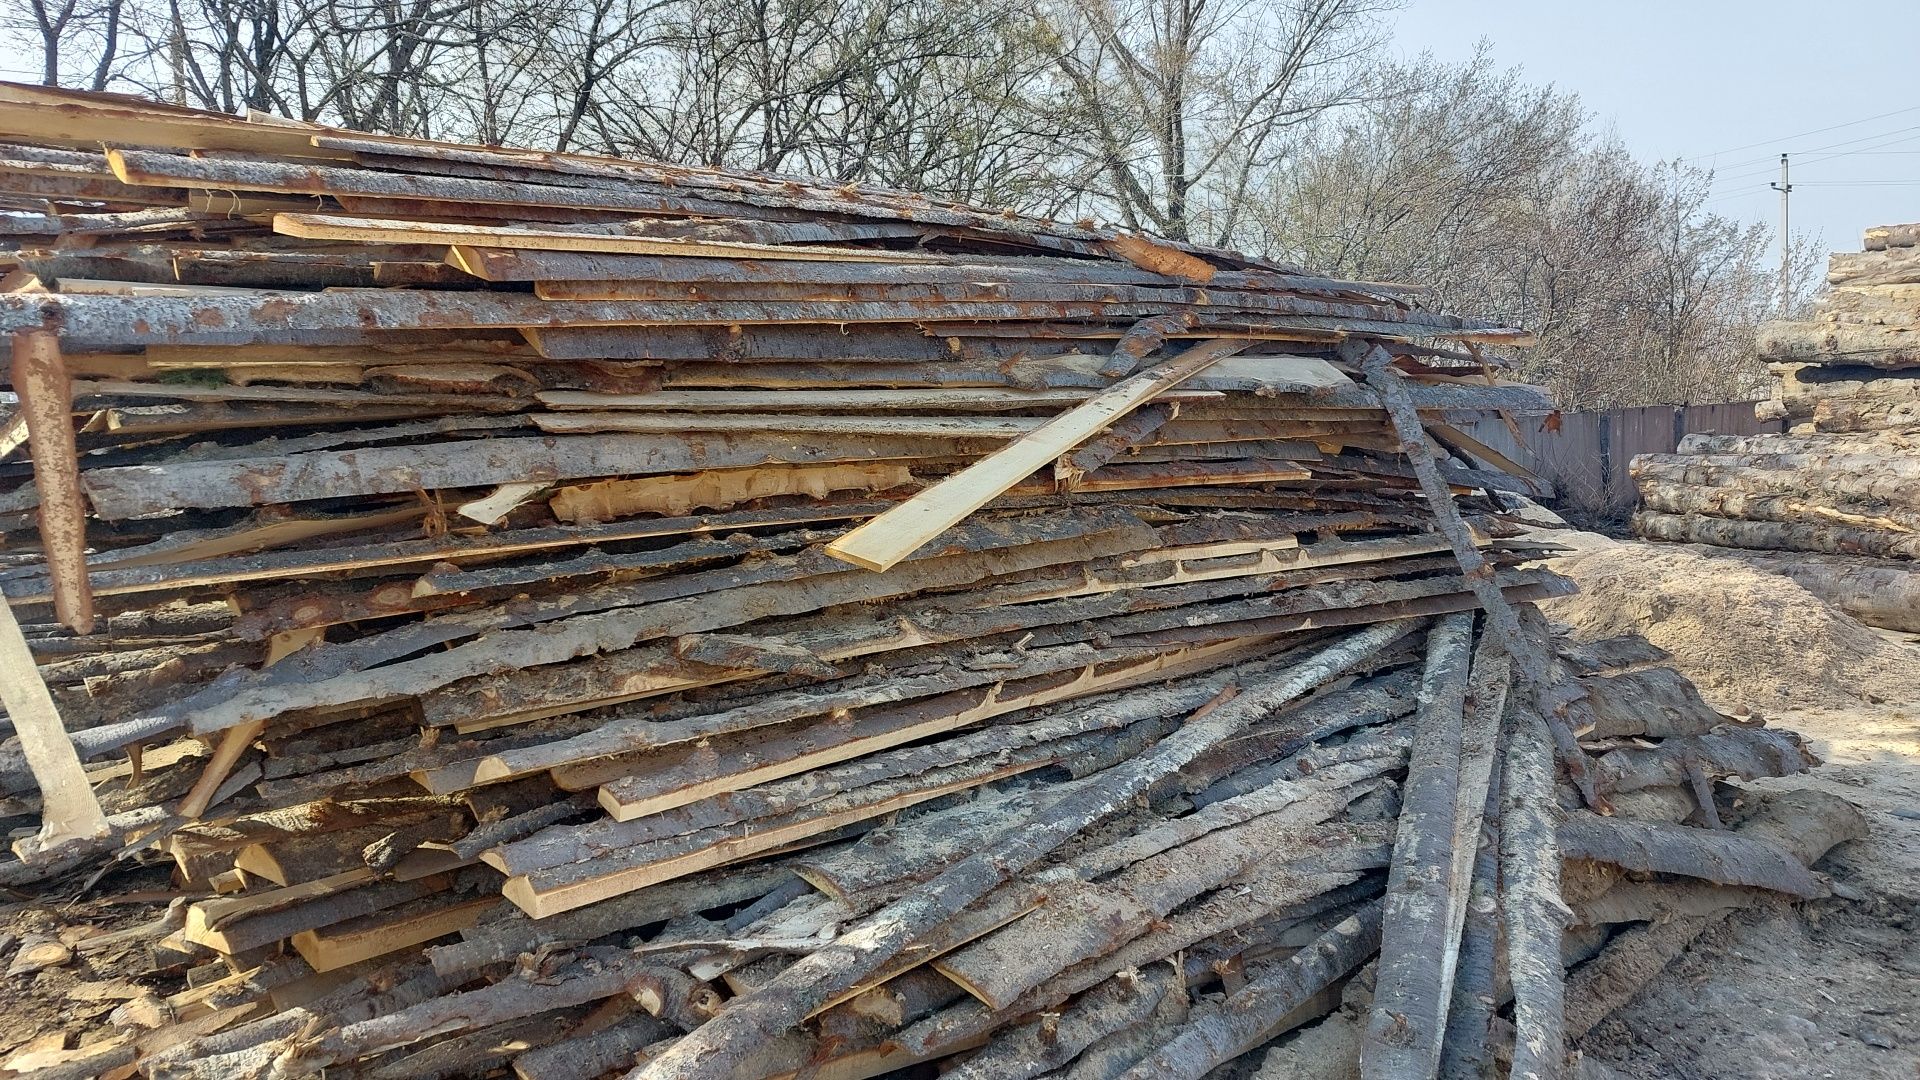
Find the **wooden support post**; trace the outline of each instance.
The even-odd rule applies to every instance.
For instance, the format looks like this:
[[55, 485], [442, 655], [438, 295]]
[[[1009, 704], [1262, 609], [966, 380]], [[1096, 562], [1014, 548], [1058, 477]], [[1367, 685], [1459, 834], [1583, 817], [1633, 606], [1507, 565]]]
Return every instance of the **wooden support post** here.
[[853, 530], [824, 549], [831, 556], [878, 572], [887, 570], [1014, 485], [1163, 392], [1250, 344], [1246, 341], [1216, 340], [1196, 345], [1164, 365], [1121, 382]]
[[34, 469], [34, 482], [40, 497], [39, 527], [49, 571], [56, 614], [60, 622], [80, 635], [93, 631], [94, 615], [85, 559], [85, 531], [86, 507], [80, 488], [76, 442], [72, 424], [72, 394], [55, 331], [45, 329], [19, 330], [13, 336], [11, 383], [20, 400], [20, 412], [25, 418]]
[[69, 842], [95, 840], [108, 834], [110, 828], [87, 780], [78, 755], [69, 738], [10, 607], [0, 601], [0, 697], [19, 736], [27, 762], [43, 795], [43, 827], [38, 835], [15, 842], [14, 851], [22, 861], [32, 861]]

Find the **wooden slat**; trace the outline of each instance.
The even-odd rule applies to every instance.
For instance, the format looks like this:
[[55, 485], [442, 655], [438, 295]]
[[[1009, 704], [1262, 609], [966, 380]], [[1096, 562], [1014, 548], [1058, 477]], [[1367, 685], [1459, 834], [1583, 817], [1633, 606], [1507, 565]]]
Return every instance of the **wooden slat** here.
[[277, 234], [314, 239], [395, 244], [477, 245], [511, 249], [550, 250], [720, 258], [747, 258], [781, 260], [915, 263], [937, 261], [936, 256], [892, 252], [863, 248], [833, 248], [803, 245], [773, 245], [648, 238], [574, 232], [426, 222], [401, 222], [331, 215], [276, 213], [272, 225]]
[[853, 530], [825, 548], [831, 556], [877, 571], [885, 571], [1020, 481], [1143, 404], [1218, 361], [1247, 347], [1245, 341], [1211, 341], [1188, 350], [1170, 363], [1125, 380], [994, 453]]
[[8, 604], [0, 601], [0, 702], [4, 704], [43, 799], [43, 825], [38, 835], [15, 842], [14, 852], [27, 861], [68, 843], [93, 840], [108, 835], [110, 829], [49, 692], [39, 674], [25, 638]]
[[508, 878], [502, 889], [502, 894], [535, 918], [542, 918], [640, 888], [785, 847], [849, 824], [888, 814], [952, 792], [972, 788], [1030, 770], [1036, 765], [1025, 764], [906, 794], [881, 802], [738, 837], [702, 850], [655, 863], [546, 888], [537, 875]]

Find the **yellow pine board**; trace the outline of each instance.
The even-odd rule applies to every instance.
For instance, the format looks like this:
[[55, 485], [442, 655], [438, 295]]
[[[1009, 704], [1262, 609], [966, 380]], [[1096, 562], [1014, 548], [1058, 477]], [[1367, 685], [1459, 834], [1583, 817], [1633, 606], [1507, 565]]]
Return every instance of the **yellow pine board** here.
[[856, 528], [826, 547], [828, 555], [876, 571], [885, 571], [1025, 478], [1165, 391], [1248, 345], [1243, 340], [1213, 340], [1196, 345], [1165, 365], [1121, 381], [983, 459], [954, 474]]

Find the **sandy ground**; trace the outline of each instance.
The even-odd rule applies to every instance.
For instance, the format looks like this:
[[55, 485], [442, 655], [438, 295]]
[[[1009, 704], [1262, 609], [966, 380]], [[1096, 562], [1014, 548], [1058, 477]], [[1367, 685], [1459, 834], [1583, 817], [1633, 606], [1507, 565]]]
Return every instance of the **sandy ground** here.
[[1920, 1078], [1920, 864], [1920, 644], [1859, 626], [1786, 580], [1736, 564], [1634, 543], [1564, 561], [1567, 572], [1590, 587], [1586, 597], [1549, 613], [1588, 630], [1619, 620], [1636, 621], [1721, 708], [1758, 708], [1772, 724], [1802, 732], [1826, 764], [1809, 774], [1768, 784], [1817, 787], [1848, 799], [1867, 815], [1872, 835], [1836, 849], [1822, 864], [1846, 896], [1736, 916], [1702, 938], [1648, 991], [1589, 1033], [1580, 1049], [1632, 1078], [1732, 1079]]

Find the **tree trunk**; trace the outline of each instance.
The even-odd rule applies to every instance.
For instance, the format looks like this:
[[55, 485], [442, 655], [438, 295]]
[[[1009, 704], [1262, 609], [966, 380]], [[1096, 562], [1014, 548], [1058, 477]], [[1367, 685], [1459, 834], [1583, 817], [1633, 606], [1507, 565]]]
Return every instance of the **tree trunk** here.
[[1892, 532], [1880, 542], [1894, 544], [1920, 530], [1920, 510], [1894, 506], [1855, 505], [1812, 491], [1802, 494], [1758, 494], [1731, 487], [1678, 486], [1649, 479], [1639, 484], [1642, 503], [1647, 509], [1670, 515], [1685, 515], [1830, 528], [1873, 537]]
[[1776, 551], [1805, 551], [1833, 554], [1868, 555], [1889, 558], [1920, 559], [1920, 534], [1851, 527], [1736, 520], [1690, 514], [1680, 515], [1641, 510], [1633, 515], [1633, 528], [1638, 535], [1652, 539]]
[[1515, 995], [1514, 1023], [1518, 1032], [1511, 1075], [1517, 1080], [1554, 1080], [1562, 1074], [1564, 1054], [1563, 986], [1560, 955], [1567, 910], [1560, 896], [1561, 847], [1553, 823], [1553, 749], [1543, 720], [1523, 707], [1510, 713], [1503, 788], [1506, 801], [1501, 817], [1502, 908], [1505, 919], [1509, 979]]
[[1382, 918], [1381, 951], [1374, 996], [1361, 1043], [1362, 1077], [1431, 1076], [1437, 1068], [1453, 976], [1457, 930], [1463, 917], [1467, 881], [1456, 853], [1470, 849], [1478, 831], [1478, 820], [1460, 813], [1464, 723], [1474, 621], [1470, 613], [1443, 618], [1429, 634], [1427, 657]]

